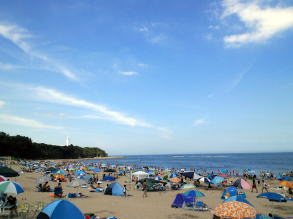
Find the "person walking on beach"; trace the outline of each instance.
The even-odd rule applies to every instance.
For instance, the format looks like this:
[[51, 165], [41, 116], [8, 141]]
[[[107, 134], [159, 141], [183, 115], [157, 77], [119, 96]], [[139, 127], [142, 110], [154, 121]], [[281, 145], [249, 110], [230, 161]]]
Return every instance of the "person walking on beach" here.
[[142, 198], [147, 197], [147, 183], [145, 179], [142, 185], [143, 196], [144, 197]]
[[252, 189], [251, 191], [252, 193], [255, 188], [256, 192], [257, 194], [258, 192], [258, 190], [256, 184], [256, 175], [254, 175], [252, 181]]
[[265, 189], [267, 193], [268, 191], [268, 186], [265, 182], [263, 178], [262, 183], [262, 194]]
[[123, 191], [124, 197], [127, 197], [127, 189], [125, 184], [124, 183]]

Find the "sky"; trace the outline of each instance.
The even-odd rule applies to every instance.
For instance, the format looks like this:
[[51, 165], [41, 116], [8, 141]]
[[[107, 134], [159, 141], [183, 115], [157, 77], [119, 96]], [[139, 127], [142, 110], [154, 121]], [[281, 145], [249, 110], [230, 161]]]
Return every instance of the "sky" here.
[[105, 150], [111, 155], [149, 154], [253, 152], [293, 152], [293, 0], [196, 0], [179, 1], [175, 0], [118, 0], [60, 0], [31, 1], [14, 0], [2, 2], [0, 6], [0, 130], [13, 135], [17, 134], [31, 137], [32, 141], [65, 146], [67, 135], [71, 144], [82, 146], [99, 147]]

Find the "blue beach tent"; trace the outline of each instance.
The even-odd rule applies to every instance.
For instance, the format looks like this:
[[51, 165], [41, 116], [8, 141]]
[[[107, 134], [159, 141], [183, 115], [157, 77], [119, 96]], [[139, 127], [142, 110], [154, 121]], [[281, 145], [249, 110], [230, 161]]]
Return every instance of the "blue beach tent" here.
[[186, 196], [197, 197], [204, 197], [205, 196], [202, 192], [195, 190], [190, 190], [184, 193], [182, 194]]
[[124, 194], [123, 190], [124, 190], [123, 186], [120, 184], [116, 182], [111, 184], [106, 188], [106, 189], [104, 194], [107, 195], [119, 196], [123, 196]]
[[284, 175], [279, 175], [275, 178], [279, 180], [292, 181], [292, 178], [290, 176]]
[[265, 192], [267, 193], [263, 193], [257, 196], [257, 198], [266, 198], [270, 201], [282, 202], [286, 202], [287, 201], [286, 198], [285, 198], [281, 195], [277, 193], [271, 192]]
[[237, 189], [233, 186], [230, 187], [229, 186], [226, 190], [225, 188], [222, 194], [221, 199], [226, 199], [232, 196], [234, 196], [238, 195], [238, 193]]
[[182, 208], [183, 206], [183, 204], [190, 205], [190, 204], [194, 204], [195, 200], [195, 198], [190, 196], [186, 196], [182, 194], [177, 194], [171, 206], [173, 208]]
[[103, 181], [115, 181], [115, 177], [111, 176], [105, 176], [103, 179]]
[[84, 219], [84, 215], [83, 214], [78, 207], [77, 207], [72, 203], [66, 200], [57, 200], [55, 201], [50, 203], [44, 208], [42, 210], [37, 217], [37, 219], [58, 219], [62, 218], [79, 219]]

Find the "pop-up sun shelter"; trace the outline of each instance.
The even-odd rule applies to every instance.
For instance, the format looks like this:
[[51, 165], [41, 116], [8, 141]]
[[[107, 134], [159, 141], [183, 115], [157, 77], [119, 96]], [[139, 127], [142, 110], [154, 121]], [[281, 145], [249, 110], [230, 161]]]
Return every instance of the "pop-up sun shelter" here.
[[66, 200], [57, 200], [55, 201], [50, 203], [43, 209], [42, 210], [37, 217], [37, 219], [58, 219], [62, 218], [79, 219], [84, 219], [84, 216], [78, 207], [77, 207], [72, 203]]
[[171, 206], [171, 207], [176, 208], [182, 208], [184, 204], [189, 205], [189, 204], [193, 204], [195, 202], [195, 198], [191, 196], [186, 196], [182, 194], [177, 194], [174, 201], [173, 202]]
[[124, 195], [123, 190], [123, 186], [120, 184], [116, 182], [111, 184], [106, 188], [106, 189], [104, 194], [107, 195], [119, 196], [123, 196]]

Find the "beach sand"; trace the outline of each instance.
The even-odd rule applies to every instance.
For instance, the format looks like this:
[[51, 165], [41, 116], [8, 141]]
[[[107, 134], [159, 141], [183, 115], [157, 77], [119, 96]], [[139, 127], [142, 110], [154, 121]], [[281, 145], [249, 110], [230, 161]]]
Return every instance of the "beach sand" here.
[[[107, 217], [114, 216], [120, 219], [147, 219], [151, 218], [158, 219], [169, 219], [206, 218], [213, 218], [211, 211], [203, 212], [174, 208], [171, 208], [171, 205], [176, 195], [176, 194], [184, 192], [186, 190], [155, 192], [148, 192], [148, 198], [142, 198], [142, 192], [133, 189], [134, 185], [124, 183], [130, 179], [124, 176], [117, 179], [122, 185], [126, 184], [128, 189], [129, 197], [121, 197], [104, 195], [103, 193], [92, 193], [86, 188], [77, 188], [67, 187], [67, 182], [62, 183], [64, 194], [68, 194], [70, 192], [81, 192], [90, 197], [86, 198], [82, 198], [66, 199], [72, 202], [81, 209], [82, 213], [91, 212], [102, 217]], [[18, 177], [10, 179], [19, 183], [24, 187], [25, 193], [17, 195], [18, 203], [19, 204], [27, 202], [32, 205], [40, 201], [47, 204], [57, 199], [47, 196], [51, 193], [35, 192], [36, 178], [42, 174], [35, 173], [23, 173]], [[270, 202], [266, 199], [257, 199], [256, 197], [257, 193], [243, 190], [247, 194], [247, 199], [254, 205], [258, 212], [267, 215], [270, 213], [278, 214], [279, 216], [286, 217], [293, 216], [293, 202], [280, 203], [276, 202]], [[213, 209], [223, 202], [220, 198], [223, 190], [208, 190], [205, 188], [198, 188], [196, 189], [202, 192], [207, 196], [197, 199], [205, 202], [211, 209]], [[267, 182], [270, 186], [277, 185], [277, 180]], [[50, 186], [53, 188], [58, 184], [55, 182], [49, 182]], [[13, 169], [19, 170], [18, 166], [12, 166]], [[101, 186], [105, 187], [108, 182], [104, 182]]]

